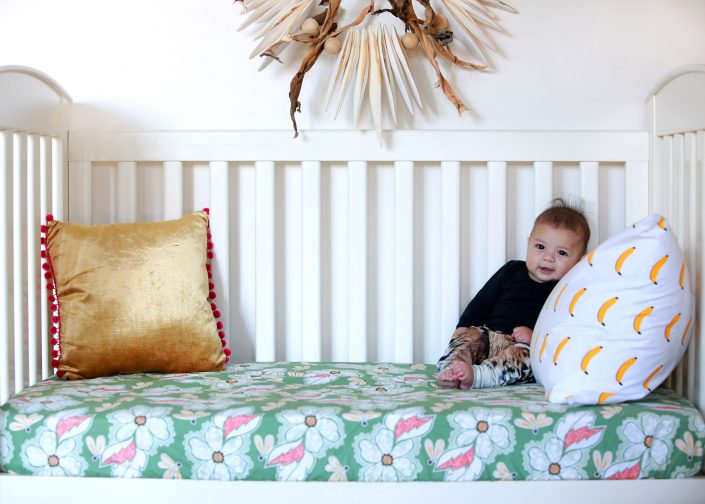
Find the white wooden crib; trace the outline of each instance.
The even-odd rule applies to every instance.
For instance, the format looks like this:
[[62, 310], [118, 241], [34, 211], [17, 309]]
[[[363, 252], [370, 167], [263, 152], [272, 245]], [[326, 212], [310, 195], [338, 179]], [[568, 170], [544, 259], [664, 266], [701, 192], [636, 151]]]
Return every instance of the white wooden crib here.
[[[380, 147], [373, 131], [308, 131], [295, 141], [289, 131], [73, 131], [68, 128], [72, 99], [52, 78], [27, 67], [0, 67], [0, 355], [0, 400], [50, 375], [45, 296], [40, 296], [38, 227], [45, 213], [84, 224], [176, 218], [191, 210], [210, 206], [217, 261], [216, 276], [223, 314], [235, 361], [305, 360], [435, 362], [457, 322], [459, 312], [490, 274], [508, 259], [522, 258], [534, 215], [556, 195], [578, 195], [585, 200], [593, 233], [591, 246], [652, 211], [669, 216], [685, 252], [697, 294], [697, 321], [688, 353], [668, 382], [705, 412], [705, 356], [701, 318], [705, 308], [702, 295], [705, 177], [705, 65], [679, 69], [657, 85], [647, 103], [654, 120], [650, 131], [385, 131], [385, 149]], [[110, 501], [167, 499], [174, 502], [214, 499], [304, 502], [335, 500], [341, 502], [436, 499], [445, 502], [569, 499], [573, 502], [611, 501], [634, 502], [703, 502], [705, 478], [616, 482], [559, 482], [347, 484], [247, 482], [227, 483], [188, 481], [50, 478], [0, 475], [0, 503], [48, 500], [77, 502]]]

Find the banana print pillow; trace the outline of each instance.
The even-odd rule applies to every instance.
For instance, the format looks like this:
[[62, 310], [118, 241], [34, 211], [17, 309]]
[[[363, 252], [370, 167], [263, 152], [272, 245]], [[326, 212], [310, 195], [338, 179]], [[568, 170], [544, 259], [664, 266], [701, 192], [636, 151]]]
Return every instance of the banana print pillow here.
[[542, 309], [534, 330], [531, 345], [531, 363], [536, 380], [544, 385], [547, 400], [554, 403], [583, 404], [601, 404], [640, 399], [656, 388], [672, 371], [685, 352], [694, 322], [694, 299], [683, 255], [666, 219], [658, 215], [651, 215], [604, 242], [575, 265], [558, 283]]

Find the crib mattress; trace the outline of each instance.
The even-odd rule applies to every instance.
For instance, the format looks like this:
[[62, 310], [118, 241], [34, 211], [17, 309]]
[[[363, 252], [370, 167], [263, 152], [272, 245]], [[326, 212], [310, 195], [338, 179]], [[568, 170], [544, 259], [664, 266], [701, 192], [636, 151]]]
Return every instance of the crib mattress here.
[[70, 382], [50, 378], [15, 395], [0, 410], [0, 469], [10, 473], [69, 476], [215, 479], [231, 480], [432, 481], [666, 478], [689, 477], [699, 472], [703, 461], [705, 421], [691, 403], [667, 389], [661, 388], [639, 402], [593, 407], [571, 407], [545, 402], [542, 387], [534, 384], [468, 391], [437, 389], [434, 366], [373, 363], [254, 363], [229, 365], [223, 372], [188, 374], [139, 374]]

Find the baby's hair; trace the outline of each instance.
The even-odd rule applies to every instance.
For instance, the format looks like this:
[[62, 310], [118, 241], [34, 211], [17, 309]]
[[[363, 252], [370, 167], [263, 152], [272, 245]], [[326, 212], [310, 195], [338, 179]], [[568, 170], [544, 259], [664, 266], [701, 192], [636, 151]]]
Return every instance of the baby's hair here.
[[586, 251], [590, 236], [590, 230], [589, 225], [585, 216], [582, 200], [567, 200], [559, 197], [552, 200], [551, 206], [542, 212], [536, 219], [534, 223], [534, 227], [539, 224], [546, 224], [553, 227], [567, 229], [576, 233], [582, 237], [583, 241], [583, 253]]

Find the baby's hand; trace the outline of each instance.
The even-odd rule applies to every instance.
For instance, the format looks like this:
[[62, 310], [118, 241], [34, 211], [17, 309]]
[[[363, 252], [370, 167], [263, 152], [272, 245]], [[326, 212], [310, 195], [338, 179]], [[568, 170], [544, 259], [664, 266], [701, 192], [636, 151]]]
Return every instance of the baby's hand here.
[[525, 326], [514, 327], [512, 334], [513, 339], [518, 343], [530, 344], [533, 331], [529, 328]]

